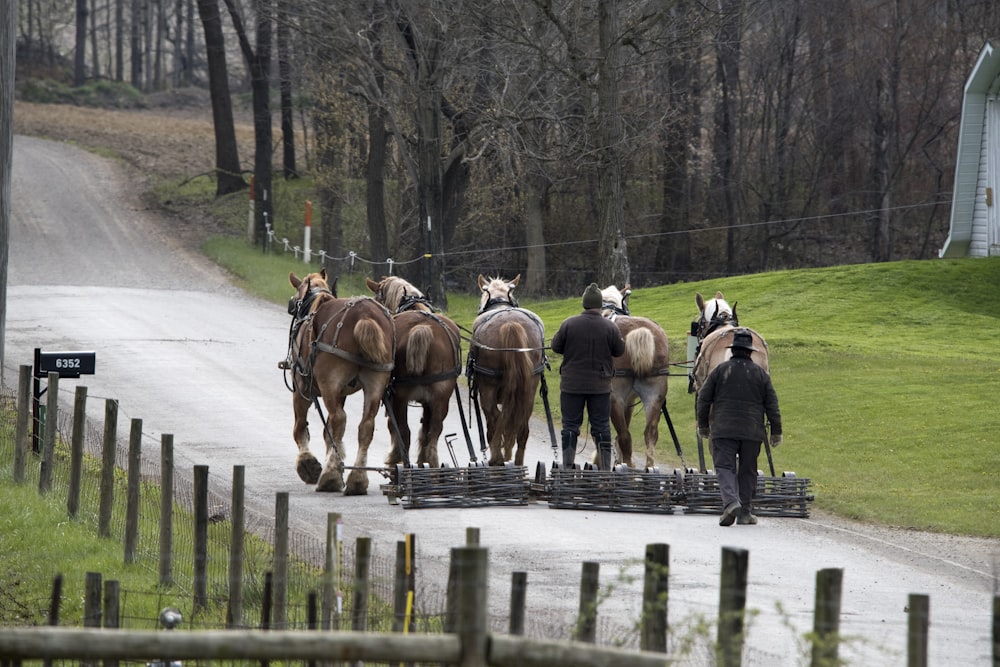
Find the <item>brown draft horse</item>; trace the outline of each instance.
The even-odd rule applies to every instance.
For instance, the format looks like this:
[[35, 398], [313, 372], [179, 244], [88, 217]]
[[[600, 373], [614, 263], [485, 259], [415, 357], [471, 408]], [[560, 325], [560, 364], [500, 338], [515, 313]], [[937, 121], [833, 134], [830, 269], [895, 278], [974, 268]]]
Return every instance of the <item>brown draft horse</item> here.
[[[435, 468], [439, 466], [438, 443], [461, 369], [461, 349], [459, 328], [452, 320], [436, 312], [422, 292], [401, 277], [389, 276], [378, 282], [366, 278], [367, 286], [392, 315], [396, 330], [395, 365], [389, 390], [392, 413], [390, 428], [395, 444], [386, 460], [387, 465], [396, 465], [402, 461], [402, 453], [409, 450], [411, 432], [407, 417], [409, 402], [415, 402], [422, 407], [421, 425], [418, 436], [417, 464]], [[392, 420], [399, 429], [393, 428]]]
[[721, 291], [717, 291], [715, 298], [706, 301], [700, 293], [696, 293], [696, 302], [700, 311], [697, 328], [697, 334], [699, 345], [692, 372], [694, 393], [698, 392], [714, 368], [732, 356], [729, 348], [735, 329], [747, 330], [753, 336], [754, 346], [759, 350], [751, 355], [754, 362], [761, 366], [765, 371], [769, 370], [767, 343], [759, 333], [746, 327], [740, 327], [736, 316], [735, 305], [731, 307], [725, 299]]
[[[327, 282], [327, 275], [325, 269], [301, 278], [290, 272], [288, 280], [297, 293], [288, 306], [293, 319], [288, 359], [284, 365], [292, 374], [294, 417], [293, 437], [299, 450], [295, 467], [301, 479], [310, 484], [316, 483], [316, 491], [344, 491], [345, 495], [362, 495], [368, 493], [367, 452], [373, 438], [375, 418], [391, 377], [393, 355], [394, 325], [386, 308], [370, 297], [338, 298]], [[359, 391], [363, 393], [363, 412], [358, 427], [358, 452], [345, 486], [343, 477], [346, 455], [343, 439], [346, 427], [347, 416], [344, 408], [346, 397]], [[309, 449], [308, 408], [322, 396], [328, 414], [323, 431], [327, 449], [322, 467]]]
[[654, 456], [659, 434], [659, 421], [666, 397], [670, 367], [668, 337], [660, 325], [648, 318], [631, 316], [628, 305], [631, 288], [627, 283], [623, 291], [612, 285], [601, 291], [603, 302], [602, 314], [617, 324], [626, 343], [625, 354], [614, 359], [614, 374], [611, 397], [611, 420], [617, 433], [616, 444], [620, 462], [633, 468], [633, 451], [630, 425], [636, 400], [642, 403], [645, 417], [644, 435], [645, 451], [645, 465], [647, 469], [655, 466]]
[[482, 294], [478, 314], [474, 322], [466, 372], [470, 385], [470, 395], [476, 397], [485, 416], [490, 453], [489, 464], [499, 466], [511, 460], [515, 443], [517, 448], [513, 463], [523, 465], [534, 399], [546, 362], [544, 355], [544, 325], [538, 316], [529, 310], [519, 308], [512, 292], [519, 283], [520, 275], [509, 281], [498, 277], [488, 279], [479, 274], [477, 282]]

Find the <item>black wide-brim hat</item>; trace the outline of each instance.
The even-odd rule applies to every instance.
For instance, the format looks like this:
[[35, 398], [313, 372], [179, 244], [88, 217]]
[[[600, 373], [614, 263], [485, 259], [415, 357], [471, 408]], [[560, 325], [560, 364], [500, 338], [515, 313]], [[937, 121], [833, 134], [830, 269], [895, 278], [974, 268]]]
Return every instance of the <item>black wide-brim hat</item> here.
[[758, 348], [754, 347], [752, 334], [748, 331], [744, 330], [736, 330], [733, 335], [733, 341], [731, 345], [727, 346], [729, 348], [737, 348], [746, 349], [754, 352], [759, 351]]

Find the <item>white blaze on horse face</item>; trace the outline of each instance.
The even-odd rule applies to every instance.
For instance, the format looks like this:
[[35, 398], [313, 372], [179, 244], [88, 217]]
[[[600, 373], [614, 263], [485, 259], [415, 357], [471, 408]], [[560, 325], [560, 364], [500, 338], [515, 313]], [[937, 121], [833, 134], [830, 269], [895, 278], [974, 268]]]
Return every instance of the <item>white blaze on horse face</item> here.
[[730, 317], [732, 316], [732, 310], [728, 303], [722, 299], [712, 299], [705, 303], [704, 316], [705, 320], [710, 322], [715, 319], [723, 315]]
[[610, 303], [621, 310], [623, 304], [623, 298], [621, 293], [616, 286], [612, 285], [602, 290], [602, 300], [606, 303]]

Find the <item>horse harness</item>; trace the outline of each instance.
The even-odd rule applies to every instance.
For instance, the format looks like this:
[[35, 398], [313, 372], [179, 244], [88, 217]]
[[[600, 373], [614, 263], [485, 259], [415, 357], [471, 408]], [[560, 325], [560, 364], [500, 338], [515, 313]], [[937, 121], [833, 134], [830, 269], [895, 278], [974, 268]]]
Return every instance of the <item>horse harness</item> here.
[[[388, 310], [374, 299], [366, 298], [348, 299], [342, 307], [328, 317], [309, 344], [310, 350], [307, 361], [301, 351], [299, 336], [303, 326], [313, 322], [317, 311], [310, 312], [312, 302], [323, 292], [330, 293], [327, 289], [318, 288], [309, 292], [304, 300], [297, 301], [290, 333], [288, 358], [279, 366], [286, 370], [291, 369], [293, 362], [296, 375], [304, 379], [312, 379], [315, 362], [318, 352], [329, 353], [360, 366], [377, 371], [391, 371], [394, 367], [394, 361], [379, 364], [339, 347], [339, 337], [346, 319], [352, 308], [365, 301], [375, 303], [383, 314], [392, 322]], [[321, 340], [332, 323], [334, 336], [330, 344]], [[289, 301], [289, 312], [293, 310], [293, 301]], [[304, 388], [310, 384], [303, 385], [303, 396], [305, 396]], [[289, 387], [293, 392], [295, 387]]]
[[[475, 340], [475, 330], [501, 313], [513, 311], [522, 313], [532, 320], [538, 328], [540, 338], [544, 339], [544, 325], [535, 313], [518, 307], [514, 301], [495, 297], [487, 302], [480, 311], [480, 316], [487, 316], [474, 327], [467, 363], [466, 374], [470, 382], [470, 390], [474, 389], [475, 383], [474, 379], [477, 374], [497, 378], [502, 377], [502, 369], [493, 368], [482, 366], [478, 363], [478, 349], [488, 349], [493, 351], [516, 352], [531, 352], [537, 350], [542, 350], [546, 348], [493, 348]], [[533, 375], [541, 374], [549, 365], [547, 358], [543, 351], [540, 363], [532, 371]], [[496, 307], [503, 304], [503, 308]]]
[[446, 332], [452, 345], [452, 349], [455, 355], [455, 368], [432, 375], [406, 377], [402, 378], [394, 375], [390, 382], [390, 392], [393, 385], [431, 384], [457, 377], [461, 374], [461, 346], [459, 337], [450, 329], [436, 312], [415, 309], [418, 304], [423, 304], [433, 308], [430, 303], [425, 297], [406, 296], [395, 311], [397, 315], [410, 310], [432, 320]]
[[[554, 456], [557, 450], [553, 419], [548, 397], [548, 390], [544, 370], [550, 369], [548, 358], [544, 353], [544, 325], [536, 314], [528, 310], [520, 308], [512, 295], [506, 299], [498, 297], [490, 298], [480, 309], [479, 316], [487, 316], [479, 322], [477, 327], [474, 323], [467, 363], [466, 373], [469, 387], [469, 399], [475, 406], [481, 446], [485, 452], [486, 443], [481, 416], [478, 386], [476, 379], [477, 375], [499, 378], [503, 375], [502, 370], [481, 366], [478, 362], [478, 349], [509, 352], [531, 352], [537, 350], [542, 351], [541, 361], [532, 371], [532, 375], [540, 375], [539, 389], [546, 415], [547, 424]], [[517, 311], [527, 316], [538, 328], [543, 347], [539, 348], [492, 348], [474, 340], [476, 329], [500, 314], [510, 311]]]

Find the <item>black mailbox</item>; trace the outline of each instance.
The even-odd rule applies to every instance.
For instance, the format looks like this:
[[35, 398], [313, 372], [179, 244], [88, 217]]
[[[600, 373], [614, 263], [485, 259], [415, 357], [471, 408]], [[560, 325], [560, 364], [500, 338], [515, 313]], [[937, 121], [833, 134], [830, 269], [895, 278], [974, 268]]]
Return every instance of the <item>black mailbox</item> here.
[[78, 378], [82, 375], [91, 375], [95, 374], [96, 356], [95, 351], [64, 351], [46, 352], [36, 348], [34, 370], [35, 377], [42, 378], [47, 376], [51, 372], [57, 372], [61, 378]]

